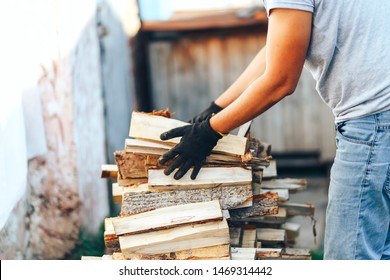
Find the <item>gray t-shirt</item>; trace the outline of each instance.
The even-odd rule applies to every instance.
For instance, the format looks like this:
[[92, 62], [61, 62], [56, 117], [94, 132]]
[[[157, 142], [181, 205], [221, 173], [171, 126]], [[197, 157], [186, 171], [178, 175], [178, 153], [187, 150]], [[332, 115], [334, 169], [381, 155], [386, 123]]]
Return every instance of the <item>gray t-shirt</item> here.
[[390, 110], [390, 1], [385, 0], [263, 0], [268, 13], [275, 8], [286, 8], [303, 10], [313, 12], [312, 36], [306, 59], [305, 67], [309, 69], [317, 83], [316, 88], [325, 103], [332, 109], [336, 122], [348, 120], [383, 111]]

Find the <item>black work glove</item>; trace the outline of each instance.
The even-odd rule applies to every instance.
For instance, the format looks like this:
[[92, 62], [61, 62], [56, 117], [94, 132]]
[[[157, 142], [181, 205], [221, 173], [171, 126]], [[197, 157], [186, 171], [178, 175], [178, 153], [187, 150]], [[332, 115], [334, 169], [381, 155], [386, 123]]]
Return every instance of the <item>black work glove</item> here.
[[201, 122], [205, 120], [209, 117], [221, 111], [223, 108], [219, 106], [213, 101], [204, 111], [192, 118], [194, 119], [191, 120], [187, 122], [192, 123]]
[[191, 175], [191, 179], [195, 179], [199, 172], [206, 158], [217, 144], [218, 140], [222, 138], [222, 135], [212, 129], [209, 123], [211, 116], [210, 116], [203, 121], [173, 129], [163, 133], [159, 136], [161, 140], [166, 140], [178, 137], [182, 137], [179, 143], [174, 147], [159, 158], [159, 164], [163, 164], [172, 159], [174, 159], [172, 163], [164, 170], [164, 174], [167, 175], [171, 174], [176, 168], [180, 169], [175, 173], [174, 178], [177, 180], [184, 176], [191, 167], [194, 167], [193, 171]]

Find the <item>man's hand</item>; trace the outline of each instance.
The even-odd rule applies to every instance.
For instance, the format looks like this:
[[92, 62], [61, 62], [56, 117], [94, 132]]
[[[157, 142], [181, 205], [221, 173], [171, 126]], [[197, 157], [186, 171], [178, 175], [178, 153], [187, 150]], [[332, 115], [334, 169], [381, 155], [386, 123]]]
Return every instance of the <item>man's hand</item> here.
[[174, 158], [172, 163], [163, 171], [167, 175], [171, 174], [176, 168], [180, 169], [175, 173], [174, 178], [178, 180], [184, 176], [191, 167], [194, 167], [193, 171], [191, 175], [191, 179], [195, 179], [199, 172], [205, 160], [222, 136], [211, 128], [209, 121], [211, 117], [210, 115], [208, 118], [203, 121], [170, 130], [161, 134], [160, 137], [161, 140], [167, 140], [178, 137], [182, 137], [181, 141], [176, 146], [160, 157], [159, 164], [163, 164]]
[[209, 117], [221, 111], [223, 108], [218, 105], [213, 101], [206, 109], [194, 117], [193, 118], [193, 119], [187, 122], [192, 123], [201, 122], [205, 120]]

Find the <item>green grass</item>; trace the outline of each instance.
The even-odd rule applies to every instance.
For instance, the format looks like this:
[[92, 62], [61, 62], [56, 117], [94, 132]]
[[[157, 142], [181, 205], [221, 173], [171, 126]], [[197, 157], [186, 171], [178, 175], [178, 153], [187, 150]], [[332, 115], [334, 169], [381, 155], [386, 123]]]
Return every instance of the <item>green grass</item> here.
[[104, 236], [104, 222], [102, 224], [97, 235], [92, 235], [87, 233], [84, 229], [80, 229], [79, 235], [79, 239], [74, 248], [64, 259], [69, 260], [81, 260], [81, 256], [103, 256], [105, 251]]

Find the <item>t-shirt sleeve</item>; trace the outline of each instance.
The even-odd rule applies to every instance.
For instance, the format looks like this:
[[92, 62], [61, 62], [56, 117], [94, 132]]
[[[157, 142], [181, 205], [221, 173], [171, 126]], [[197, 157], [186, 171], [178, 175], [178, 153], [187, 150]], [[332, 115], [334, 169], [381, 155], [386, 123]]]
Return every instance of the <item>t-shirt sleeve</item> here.
[[265, 9], [266, 9], [268, 17], [270, 12], [270, 11], [275, 8], [285, 8], [302, 10], [312, 12], [314, 12], [314, 0], [263, 0]]

